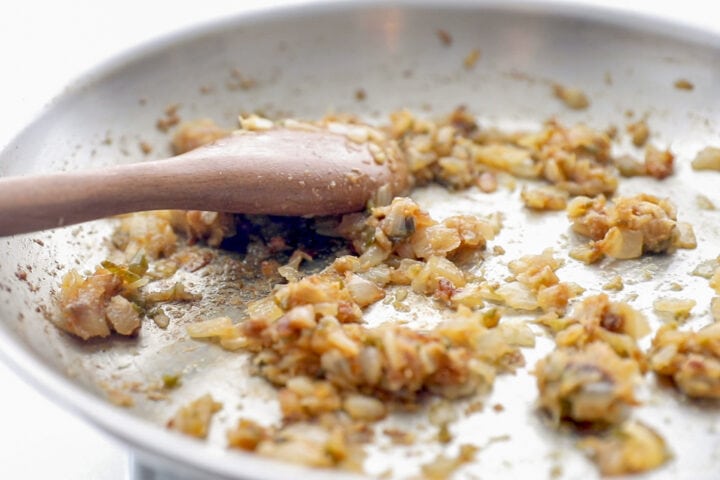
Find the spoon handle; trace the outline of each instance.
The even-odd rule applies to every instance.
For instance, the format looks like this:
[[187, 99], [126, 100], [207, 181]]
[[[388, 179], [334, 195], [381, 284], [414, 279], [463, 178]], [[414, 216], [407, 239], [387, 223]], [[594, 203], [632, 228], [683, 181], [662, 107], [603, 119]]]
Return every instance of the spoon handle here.
[[102, 169], [74, 172], [64, 172], [30, 176], [0, 178], [0, 235], [8, 235], [64, 226], [128, 212], [166, 208], [180, 208], [187, 204], [194, 204], [191, 200], [192, 188], [183, 188], [184, 184], [194, 186], [195, 191], [206, 176], [198, 175], [191, 177], [179, 170], [181, 162], [177, 159], [131, 164]]

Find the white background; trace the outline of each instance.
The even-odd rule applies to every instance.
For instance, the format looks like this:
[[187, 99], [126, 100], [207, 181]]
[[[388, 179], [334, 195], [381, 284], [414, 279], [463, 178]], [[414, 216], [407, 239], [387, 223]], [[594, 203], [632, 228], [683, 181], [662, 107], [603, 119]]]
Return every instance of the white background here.
[[[154, 2], [150, 0], [91, 1], [87, 0], [23, 0], [3, 2], [0, 13], [0, 148], [25, 124], [29, 122], [41, 107], [74, 78], [97, 63], [129, 47], [172, 31], [241, 11], [285, 4], [307, 3], [302, 0], [285, 0], [281, 2], [260, 1], [204, 0], [200, 2]], [[22, 479], [124, 480], [129, 478], [128, 455], [123, 447], [55, 405], [26, 384], [4, 365], [0, 364], [0, 468], [3, 478]], [[620, 9], [647, 12], [720, 32], [717, 20], [720, 7], [707, 0], [662, 1], [585, 0], [568, 3], [605, 5]]]

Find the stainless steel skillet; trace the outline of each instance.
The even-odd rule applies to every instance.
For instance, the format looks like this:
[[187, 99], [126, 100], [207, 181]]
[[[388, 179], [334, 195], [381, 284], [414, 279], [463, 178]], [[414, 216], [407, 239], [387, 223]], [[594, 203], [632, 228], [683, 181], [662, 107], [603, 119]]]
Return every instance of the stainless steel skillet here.
[[[331, 108], [361, 113], [372, 119], [402, 106], [438, 114], [464, 103], [485, 122], [509, 126], [532, 125], [555, 113], [567, 121], [586, 121], [594, 125], [623, 124], [625, 109], [649, 114], [655, 143], [671, 143], [679, 158], [679, 176], [663, 186], [628, 184], [628, 191], [649, 188], [678, 198], [681, 213], [698, 226], [702, 249], [652, 267], [688, 284], [688, 291], [697, 286], [701, 306], [706, 292], [683, 276], [698, 260], [716, 256], [717, 224], [715, 214], [694, 209], [694, 189], [716, 200], [715, 176], [694, 176], [686, 163], [700, 146], [717, 140], [719, 43], [717, 37], [644, 18], [618, 17], [603, 11], [538, 4], [423, 4], [386, 7], [369, 4], [312, 7], [230, 19], [139, 50], [97, 70], [81, 84], [65, 93], [4, 150], [0, 163], [3, 174], [86, 166], [99, 162], [131, 160], [122, 151], [133, 151], [140, 139], [162, 146], [166, 138], [153, 127], [167, 104], [180, 102], [182, 117], [209, 116], [230, 125], [238, 111], [257, 109], [315, 118]], [[297, 469], [222, 450], [222, 418], [213, 430], [219, 433], [208, 447], [167, 434], [160, 426], [176, 406], [202, 388], [217, 388], [229, 405], [240, 396], [272, 399], [272, 392], [242, 376], [243, 357], [227, 357], [213, 349], [204, 349], [191, 358], [180, 356], [182, 328], [164, 334], [147, 329], [138, 343], [114, 342], [84, 346], [56, 332], [35, 309], [40, 305], [50, 307], [51, 288], [57, 288], [61, 273], [76, 262], [88, 269], [105, 254], [98, 240], [107, 236], [111, 226], [102, 222], [80, 228], [0, 241], [4, 257], [0, 270], [0, 281], [5, 288], [0, 296], [2, 352], [41, 388], [128, 443], [146, 457], [225, 476], [285, 478]], [[512, 441], [493, 446], [480, 456], [477, 472], [483, 476], [523, 476], [523, 472], [549, 471], [553, 452], [560, 450], [566, 478], [582, 477], [592, 468], [570, 448], [572, 441], [547, 431], [533, 415], [531, 379], [519, 374], [517, 403], [506, 401], [506, 415], [494, 418], [492, 412], [464, 425], [465, 435], [488, 437], [510, 433]], [[657, 476], [694, 472], [696, 479], [714, 466], [713, 408], [683, 404], [679, 398], [664, 393], [643, 409], [649, 421], [671, 439], [677, 460]], [[108, 404], [98, 383], [114, 375], [151, 376], [180, 360], [198, 364], [188, 375], [187, 390], [168, 404], [147, 403], [128, 413]], [[466, 193], [450, 201], [436, 190], [418, 194], [434, 212], [497, 210], [504, 197], [490, 198]], [[557, 238], [531, 235], [549, 225], [561, 226], [561, 220], [519, 216], [524, 228], [508, 229], [528, 240], [514, 245], [514, 253], [560, 244]], [[548, 93], [552, 80], [583, 87], [591, 95], [592, 107], [583, 113], [568, 112]], [[257, 81], [257, 86], [249, 90], [233, 89], [233, 68]], [[517, 388], [510, 380], [499, 382], [489, 402], [501, 401]], [[483, 54], [473, 70], [464, 69], [462, 59], [475, 47]], [[690, 93], [673, 89], [672, 84], [679, 77], [691, 79], [697, 88]], [[438, 27], [453, 35], [453, 45], [445, 48], [436, 37]], [[384, 458], [401, 466], [415, 462], [403, 454]], [[636, 284], [639, 291], [661, 290], [666, 283]], [[357, 102], [354, 94], [360, 87], [368, 93], [365, 102]], [[699, 325], [709, 320], [699, 309], [693, 320]], [[16, 279], [19, 268], [28, 272], [26, 282]], [[214, 86], [212, 94], [200, 94], [200, 88]], [[380, 459], [371, 474], [383, 470]], [[228, 371], [237, 383], [227, 384]], [[433, 456], [428, 450], [414, 458]], [[114, 141], [106, 146], [107, 130]]]

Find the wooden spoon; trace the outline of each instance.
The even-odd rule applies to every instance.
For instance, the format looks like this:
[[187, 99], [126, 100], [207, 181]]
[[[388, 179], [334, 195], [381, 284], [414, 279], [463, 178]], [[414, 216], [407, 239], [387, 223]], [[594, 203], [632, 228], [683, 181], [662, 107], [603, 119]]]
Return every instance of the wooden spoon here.
[[352, 141], [345, 135], [324, 130], [279, 128], [260, 132], [241, 131], [216, 142], [168, 159], [116, 166], [102, 169], [29, 176], [0, 178], [0, 236], [57, 227], [128, 212], [164, 209], [203, 210], [255, 214], [310, 216], [338, 214], [362, 210], [368, 201], [382, 186], [387, 185], [391, 194], [402, 193], [408, 186], [407, 170], [394, 143], [388, 142], [384, 144]]

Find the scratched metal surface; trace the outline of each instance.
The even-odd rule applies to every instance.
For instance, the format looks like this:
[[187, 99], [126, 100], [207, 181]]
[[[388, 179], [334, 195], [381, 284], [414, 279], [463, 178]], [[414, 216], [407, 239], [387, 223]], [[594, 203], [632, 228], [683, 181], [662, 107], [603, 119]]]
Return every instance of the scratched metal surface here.
[[[353, 112], [380, 123], [390, 111], [405, 107], [432, 117], [464, 104], [486, 125], [516, 128], [535, 127], [550, 116], [603, 128], [613, 123], [623, 129], [630, 108], [637, 118], [647, 114], [654, 145], [671, 147], [677, 156], [677, 174], [664, 181], [623, 180], [619, 193], [648, 192], [674, 199], [681, 220], [693, 223], [700, 248], [636, 261], [604, 261], [591, 269], [568, 259], [558, 276], [581, 283], [591, 295], [616, 274], [624, 277], [625, 289], [611, 296], [621, 300], [638, 295], [630, 304], [645, 311], [654, 328], [664, 321], [651, 312], [652, 300], [664, 295], [698, 300], [687, 326], [695, 328], [710, 322], [708, 281], [687, 275], [697, 263], [720, 254], [720, 212], [698, 209], [695, 196], [701, 192], [720, 206], [719, 174], [693, 172], [688, 162], [703, 145], [720, 143], [720, 38], [647, 19], [620, 17], [601, 11], [535, 4], [421, 2], [390, 7], [369, 4], [313, 7], [241, 17], [180, 34], [137, 50], [100, 68], [69, 89], [0, 154], [0, 174], [9, 175], [137, 160], [140, 139], [162, 147], [168, 139], [153, 127], [167, 104], [180, 103], [182, 118], [208, 116], [230, 126], [239, 112], [260, 109], [267, 114], [316, 118], [330, 110]], [[274, 390], [248, 373], [248, 357], [185, 338], [183, 324], [195, 317], [242, 310], [242, 302], [258, 293], [226, 268], [216, 275], [188, 274], [185, 283], [204, 294], [203, 302], [177, 314], [166, 331], [146, 322], [138, 339], [113, 339], [84, 344], [58, 332], [44, 317], [63, 273], [71, 268], [89, 269], [106, 255], [106, 240], [113, 222], [101, 221], [74, 227], [0, 240], [0, 346], [5, 357], [49, 395], [136, 449], [140, 458], [188, 476], [212, 474], [230, 478], [286, 478], [307, 471], [224, 449], [224, 429], [242, 414], [270, 424], [279, 417]], [[498, 378], [492, 391], [481, 398], [486, 405], [503, 404], [502, 413], [489, 408], [462, 417], [450, 426], [453, 442], [440, 448], [423, 414], [390, 416], [379, 427], [396, 426], [417, 432], [418, 443], [410, 447], [394, 447], [381, 435], [368, 449], [367, 472], [376, 476], [391, 467], [397, 476], [417, 475], [417, 466], [468, 441], [482, 447], [475, 462], [458, 470], [458, 478], [543, 478], [559, 465], [562, 479], [593, 478], [596, 469], [573, 447], [576, 437], [550, 430], [536, 411], [532, 364], [553, 347], [552, 339], [537, 329], [537, 348], [524, 350], [527, 367]], [[490, 214], [501, 210], [506, 218], [501, 234], [489, 245], [502, 245], [507, 253], [490, 257], [477, 268], [489, 279], [506, 277], [508, 260], [552, 246], [565, 259], [569, 246], [580, 241], [570, 233], [563, 213], [531, 214], [521, 208], [519, 189], [487, 195], [473, 189], [451, 194], [437, 186], [417, 191], [412, 195], [437, 218], [457, 213]], [[647, 375], [640, 393], [645, 403], [633, 413], [664, 434], [674, 453], [674, 460], [646, 478], [710, 478], [720, 465], [717, 405], [688, 402]], [[166, 433], [163, 425], [179, 405], [208, 391], [226, 406], [215, 419], [207, 445]], [[106, 402], [102, 386], [154, 383], [163, 373], [182, 373], [183, 385], [166, 401], [152, 401], [137, 393], [135, 407], [123, 410]], [[440, 320], [437, 311], [419, 301], [410, 314], [400, 314], [382, 304], [368, 313], [368, 322], [394, 317], [423, 328]], [[588, 111], [574, 112], [563, 108], [549, 92], [554, 81], [584, 88], [593, 102]], [[234, 67], [258, 83], [251, 89], [232, 88]], [[463, 68], [463, 58], [476, 47], [482, 55], [474, 69]], [[690, 92], [672, 88], [676, 78], [690, 79], [696, 87]], [[452, 46], [443, 46], [434, 32], [441, 28], [453, 36]], [[368, 97], [360, 103], [354, 95], [361, 87]], [[669, 290], [674, 281], [684, 286], [681, 293]], [[312, 472], [315, 476], [339, 477], [333, 472]], [[15, 275], [20, 269], [28, 274], [24, 282]], [[506, 321], [522, 321], [530, 317], [518, 315]], [[461, 413], [469, 400], [457, 403]], [[633, 151], [625, 143], [617, 151]], [[156, 147], [157, 157], [169, 152]]]

